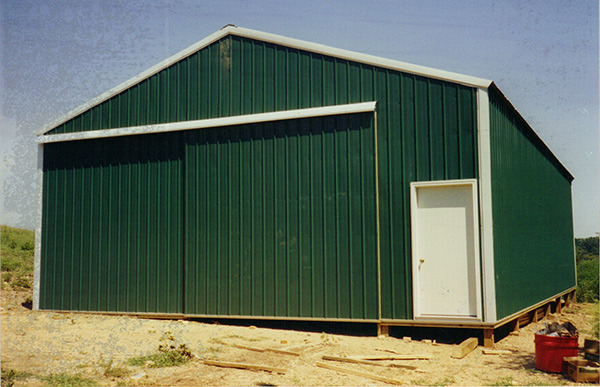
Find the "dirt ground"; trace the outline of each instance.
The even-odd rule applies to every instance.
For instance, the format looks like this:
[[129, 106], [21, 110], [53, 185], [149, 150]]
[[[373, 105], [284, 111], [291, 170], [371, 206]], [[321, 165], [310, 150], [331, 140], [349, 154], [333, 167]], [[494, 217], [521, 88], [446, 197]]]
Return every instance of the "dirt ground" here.
[[[15, 379], [15, 385], [43, 385], [40, 377], [65, 373], [91, 379], [101, 385], [208, 385], [259, 386], [284, 385], [383, 385], [387, 383], [316, 366], [321, 363], [385, 377], [407, 385], [576, 385], [564, 375], [535, 371], [534, 331], [543, 328], [543, 322], [533, 323], [495, 343], [495, 349], [509, 350], [509, 354], [487, 355], [479, 347], [462, 359], [453, 359], [451, 355], [456, 345], [440, 343], [436, 337], [419, 340], [400, 337], [359, 336], [215, 324], [192, 321], [162, 320], [117, 316], [32, 311], [20, 305], [30, 293], [3, 290], [1, 296], [1, 363], [3, 371], [25, 371], [32, 376]], [[128, 358], [155, 353], [166, 331], [170, 331], [178, 343], [184, 343], [194, 354], [193, 360], [181, 366], [161, 368], [127, 365]], [[560, 322], [571, 321], [580, 331], [579, 345], [583, 346], [583, 338], [590, 337], [592, 306], [584, 304], [573, 304], [561, 314], [552, 314], [549, 318]], [[426, 360], [381, 361], [382, 364], [414, 365], [415, 369], [359, 364], [322, 360], [322, 356], [390, 356], [399, 354], [426, 357]], [[203, 364], [202, 359], [263, 365], [286, 369], [284, 374], [238, 369], [224, 368]], [[261, 348], [274, 348], [298, 352], [299, 356], [269, 352], [258, 352], [240, 348], [233, 345]], [[108, 363], [113, 367], [127, 367], [127, 376], [104, 376]]]

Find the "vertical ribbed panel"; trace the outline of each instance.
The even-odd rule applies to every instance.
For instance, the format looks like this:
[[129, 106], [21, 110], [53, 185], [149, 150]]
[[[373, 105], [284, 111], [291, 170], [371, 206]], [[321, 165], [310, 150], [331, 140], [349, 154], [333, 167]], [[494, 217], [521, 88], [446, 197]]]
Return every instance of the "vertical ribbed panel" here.
[[490, 126], [491, 160], [494, 236], [494, 249], [497, 319], [502, 318], [555, 295], [576, 285], [575, 276], [571, 195], [570, 182], [543, 152], [547, 151], [537, 146], [530, 130], [510, 105], [497, 92], [490, 92]]
[[182, 311], [183, 289], [182, 267], [183, 261], [183, 181], [181, 155], [183, 151], [182, 134], [140, 136], [50, 144], [44, 145], [44, 172], [43, 247], [40, 308], [47, 309], [178, 313]]
[[191, 314], [370, 319], [377, 319], [377, 280], [374, 121], [370, 113], [200, 130], [189, 133], [186, 154], [187, 212], [185, 312]]
[[474, 90], [469, 88], [443, 82], [400, 73], [364, 67], [360, 84], [367, 85], [367, 90], [374, 89], [372, 98], [378, 102], [379, 199], [380, 206], [382, 318], [412, 318], [412, 285], [410, 211], [410, 181], [421, 181], [477, 178], [477, 164]]
[[[409, 184], [413, 181], [477, 178], [477, 163], [475, 109], [475, 90], [469, 87], [334, 58], [235, 36], [228, 36], [171, 66], [53, 130], [50, 134], [124, 126], [150, 124], [370, 101], [377, 101], [381, 264], [382, 318], [412, 318]], [[219, 298], [211, 308], [211, 313], [222, 309], [225, 298], [236, 304], [233, 295], [241, 292], [246, 298], [241, 305], [272, 316], [287, 308], [292, 315], [301, 308], [293, 298], [278, 306], [253, 297], [244, 291], [254, 289], [247, 279], [226, 289], [227, 283], [215, 280], [210, 289], [219, 288]], [[261, 230], [265, 238], [263, 247], [256, 244], [246, 247], [219, 242], [218, 255], [207, 262], [208, 270], [226, 270], [217, 266], [217, 262], [227, 267], [227, 278], [237, 275], [238, 255], [262, 249], [270, 254], [269, 246], [280, 246], [267, 239], [272, 235]], [[304, 161], [296, 167], [302, 179], [313, 179], [304, 175], [304, 164], [314, 162], [317, 153], [311, 153], [310, 159], [303, 160], [306, 144], [300, 142], [294, 153], [277, 148], [273, 154], [262, 154], [257, 149], [245, 151], [243, 166], [254, 171], [258, 163], [269, 164], [289, 154]], [[241, 222], [238, 213], [244, 220], [238, 227], [240, 235], [248, 232], [245, 220], [255, 215], [238, 209], [235, 200], [227, 210], [218, 206], [207, 211], [222, 211], [213, 215], [220, 220], [208, 230], [211, 239], [232, 226], [230, 222]], [[323, 269], [328, 277], [322, 285], [329, 304], [338, 303], [335, 293], [327, 293], [340, 275], [346, 275], [344, 261], [335, 262], [340, 272], [326, 265]], [[225, 175], [209, 174], [206, 178], [214, 189], [207, 198], [209, 202], [230, 192], [220, 177], [241, 174], [240, 170], [224, 170]], [[219, 168], [225, 161], [243, 155], [224, 155], [209, 147], [213, 163]], [[273, 295], [287, 290], [285, 283], [265, 278], [265, 285]], [[337, 149], [325, 139], [322, 144], [310, 144], [311, 152], [322, 152], [325, 156]], [[275, 185], [276, 190], [291, 190], [301, 196], [306, 186], [301, 180], [288, 186]], [[322, 217], [348, 216], [335, 208], [316, 202], [315, 206], [324, 205]], [[278, 275], [288, 275], [288, 271], [302, 270], [302, 266], [289, 267], [278, 261], [262, 263], [277, 264]], [[325, 233], [342, 235], [352, 231], [323, 224]], [[286, 175], [278, 163], [271, 176], [274, 185]], [[325, 164], [322, 168], [310, 169], [315, 173], [335, 175], [334, 166]], [[323, 243], [324, 252], [341, 256], [347, 252], [334, 250], [329, 244], [317, 240], [310, 243]], [[273, 142], [279, 146], [301, 140], [285, 139], [275, 132]], [[303, 233], [307, 225], [301, 223], [281, 231]], [[271, 215], [280, 222], [289, 215], [280, 211]], [[264, 266], [257, 265], [238, 270], [264, 271]], [[333, 190], [331, 180], [325, 180], [322, 189]], [[239, 177], [242, 184], [254, 177], [243, 174]], [[329, 316], [333, 310], [323, 304], [323, 315]], [[233, 307], [231, 313], [251, 313]], [[225, 141], [220, 137], [212, 140], [216, 149], [218, 141]], [[320, 305], [313, 301], [316, 316]], [[302, 276], [303, 286], [308, 287], [308, 280]], [[346, 315], [348, 310], [339, 310], [339, 316]], [[273, 199], [283, 192], [273, 191]], [[217, 130], [214, 136], [225, 136]]]

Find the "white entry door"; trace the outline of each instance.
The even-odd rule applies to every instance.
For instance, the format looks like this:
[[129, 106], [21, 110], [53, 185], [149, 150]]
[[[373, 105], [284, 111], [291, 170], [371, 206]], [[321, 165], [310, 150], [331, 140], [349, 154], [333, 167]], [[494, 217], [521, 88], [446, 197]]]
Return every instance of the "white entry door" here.
[[429, 182], [416, 182], [411, 184], [411, 208], [414, 314], [415, 318], [430, 318], [481, 319], [479, 247], [479, 242], [476, 179]]

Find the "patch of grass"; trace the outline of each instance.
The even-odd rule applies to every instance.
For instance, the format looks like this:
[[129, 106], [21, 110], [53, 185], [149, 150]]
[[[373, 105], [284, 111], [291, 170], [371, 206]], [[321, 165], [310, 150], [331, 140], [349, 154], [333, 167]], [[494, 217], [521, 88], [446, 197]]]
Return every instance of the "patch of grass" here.
[[99, 364], [102, 368], [102, 373], [105, 377], [114, 378], [121, 378], [127, 376], [131, 373], [129, 369], [124, 365], [120, 364], [114, 364], [113, 359], [105, 361], [101, 357]]
[[[188, 351], [184, 348], [179, 348], [175, 350], [166, 351], [144, 356], [130, 358], [128, 361], [129, 364], [135, 366], [142, 366], [146, 365], [152, 368], [157, 368], [177, 366], [187, 363], [191, 358], [179, 351]], [[181, 345], [185, 347], [185, 343]]]
[[63, 387], [75, 387], [96, 386], [97, 384], [93, 379], [84, 378], [79, 375], [73, 375], [65, 373], [55, 375], [51, 374], [50, 376], [45, 377], [41, 377], [40, 380], [44, 381], [48, 386]]
[[14, 384], [15, 375], [15, 371], [13, 370], [2, 370], [1, 373], [1, 385], [3, 386], [12, 387]]
[[34, 375], [28, 372], [22, 371], [18, 371], [11, 369], [6, 370], [2, 369], [1, 372], [1, 385], [9, 387], [13, 386], [16, 380], [22, 380], [34, 376]]
[[504, 377], [491, 384], [491, 386], [512, 386], [513, 384], [513, 378], [511, 377]]
[[15, 228], [7, 226], [0, 226], [0, 266], [2, 273], [2, 280], [8, 283], [14, 288], [19, 288], [28, 289], [32, 288], [33, 278], [34, 252], [34, 232], [29, 230]]
[[192, 355], [186, 344], [180, 344], [177, 346], [175, 339], [171, 332], [167, 331], [164, 334], [158, 347], [158, 352], [154, 354], [131, 358], [128, 360], [128, 364], [135, 366], [143, 366], [147, 365], [151, 368], [156, 368], [178, 366], [186, 363], [191, 360]]

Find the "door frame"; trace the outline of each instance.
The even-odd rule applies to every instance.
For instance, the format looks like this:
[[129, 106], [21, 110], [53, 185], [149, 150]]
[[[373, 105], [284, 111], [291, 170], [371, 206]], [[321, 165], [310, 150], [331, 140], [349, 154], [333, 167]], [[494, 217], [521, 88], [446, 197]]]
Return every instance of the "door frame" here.
[[[478, 188], [476, 179], [458, 179], [456, 180], [448, 180], [413, 182], [410, 183], [410, 193], [411, 235], [411, 249], [413, 303], [413, 319], [419, 319], [461, 320], [471, 320], [482, 321], [481, 273], [480, 254], [480, 228], [479, 219]], [[453, 186], [467, 186], [471, 188], [473, 209], [473, 222], [474, 254], [473, 258], [475, 267], [475, 284], [476, 316], [453, 317], [443, 316], [422, 316], [420, 310], [419, 299], [419, 282], [418, 261], [419, 253], [417, 221], [417, 192], [418, 188], [451, 187]]]

